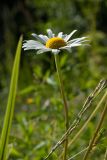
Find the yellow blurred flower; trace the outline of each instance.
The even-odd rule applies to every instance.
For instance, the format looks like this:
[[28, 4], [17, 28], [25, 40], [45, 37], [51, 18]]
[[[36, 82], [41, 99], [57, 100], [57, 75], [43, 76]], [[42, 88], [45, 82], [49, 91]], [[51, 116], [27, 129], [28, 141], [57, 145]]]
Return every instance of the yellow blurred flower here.
[[34, 102], [33, 98], [27, 98], [26, 103], [28, 104], [32, 104]]

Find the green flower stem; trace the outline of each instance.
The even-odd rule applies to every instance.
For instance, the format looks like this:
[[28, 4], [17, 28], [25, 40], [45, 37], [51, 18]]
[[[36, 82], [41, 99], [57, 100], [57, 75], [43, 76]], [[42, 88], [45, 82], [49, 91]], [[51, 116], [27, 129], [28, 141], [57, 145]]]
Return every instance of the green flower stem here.
[[101, 117], [95, 132], [89, 144], [88, 150], [87, 151], [83, 159], [83, 160], [87, 160], [88, 156], [89, 156], [90, 152], [91, 151], [96, 138], [103, 123], [105, 116], [107, 112], [107, 101], [105, 105], [105, 106], [101, 115]]
[[[66, 132], [68, 130], [69, 126], [69, 121], [68, 112], [68, 108], [66, 99], [64, 91], [64, 86], [63, 85], [61, 73], [60, 69], [59, 62], [58, 54], [56, 54], [54, 55], [55, 59], [55, 63], [58, 76], [60, 87], [61, 95], [63, 100], [64, 108], [65, 118]], [[66, 160], [67, 152], [68, 143], [68, 139], [66, 138], [64, 149], [64, 155], [63, 159]]]

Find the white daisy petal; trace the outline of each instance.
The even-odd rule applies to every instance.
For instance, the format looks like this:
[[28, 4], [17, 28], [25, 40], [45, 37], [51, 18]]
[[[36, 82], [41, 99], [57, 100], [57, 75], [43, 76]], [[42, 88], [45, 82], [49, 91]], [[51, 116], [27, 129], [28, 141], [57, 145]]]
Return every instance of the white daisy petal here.
[[71, 37], [77, 30], [75, 30], [73, 31], [63, 39], [67, 42]]
[[71, 47], [69, 46], [65, 46], [60, 48], [62, 50], [68, 50], [66, 51], [71, 52]]
[[84, 41], [76, 42], [69, 44], [71, 45], [78, 44], [82, 44], [83, 46], [85, 41], [86, 43], [88, 40], [84, 40]]
[[27, 48], [29, 47], [26, 48], [25, 46], [24, 50], [36, 50], [35, 47]]
[[64, 40], [65, 38], [67, 35], [68, 34], [63, 34], [62, 37]]
[[71, 44], [68, 46], [73, 47], [84, 45], [83, 44], [77, 43], [75, 44]]
[[45, 47], [46, 46], [37, 41], [31, 40], [26, 41], [23, 45], [22, 48], [24, 48], [24, 50], [35, 49], [47, 48]]
[[36, 39], [44, 44], [45, 44], [45, 41], [38, 35], [34, 33], [32, 33], [32, 36], [36, 38]]
[[59, 32], [58, 35], [59, 38], [62, 38], [63, 34], [63, 32]]
[[37, 41], [31, 40], [27, 40], [29, 41], [25, 41], [27, 42], [22, 45], [27, 46], [32, 46], [30, 45], [41, 47], [46, 46], [41, 43]]
[[51, 49], [43, 48], [45, 49], [41, 49], [37, 51], [37, 54], [40, 54], [51, 51]]
[[26, 46], [28, 47], [24, 46], [23, 45], [24, 50], [29, 50], [36, 49], [34, 50], [42, 49], [46, 49], [45, 45], [44, 47], [34, 46]]
[[47, 39], [48, 40], [50, 39], [45, 35], [39, 35], [39, 37], [43, 39], [46, 44]]
[[69, 44], [74, 42], [78, 42], [87, 38], [89, 37], [83, 37], [79, 38], [73, 39], [67, 42]]
[[41, 49], [45, 49], [43, 48], [33, 46], [29, 47], [23, 47], [25, 51], [26, 50], [34, 50], [32, 49], [36, 50]]
[[54, 35], [51, 29], [47, 29], [48, 37], [50, 38], [54, 37]]

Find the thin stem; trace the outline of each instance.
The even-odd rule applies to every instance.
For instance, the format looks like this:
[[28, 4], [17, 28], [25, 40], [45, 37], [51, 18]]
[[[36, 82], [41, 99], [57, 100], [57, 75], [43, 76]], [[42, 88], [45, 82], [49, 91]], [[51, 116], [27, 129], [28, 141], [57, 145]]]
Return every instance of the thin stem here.
[[107, 160], [107, 147], [106, 149], [104, 157], [104, 160]]
[[[68, 130], [69, 124], [68, 109], [67, 103], [64, 90], [64, 86], [63, 85], [61, 73], [59, 63], [58, 54], [56, 54], [54, 55], [55, 59], [55, 63], [58, 76], [60, 87], [61, 95], [63, 100], [64, 108], [65, 118], [66, 132]], [[64, 155], [63, 159], [66, 160], [67, 152], [68, 141], [67, 137], [66, 137], [64, 149]]]
[[90, 141], [88, 149], [83, 159], [83, 160], [87, 160], [88, 156], [89, 156], [90, 152], [92, 149], [92, 147], [94, 143], [100, 129], [103, 123], [107, 110], [107, 101], [105, 105], [105, 106], [101, 115], [101, 117], [95, 132], [93, 136], [91, 141]]
[[73, 159], [79, 155], [84, 152], [89, 148], [87, 147], [85, 148], [71, 157], [67, 160], [72, 160]]

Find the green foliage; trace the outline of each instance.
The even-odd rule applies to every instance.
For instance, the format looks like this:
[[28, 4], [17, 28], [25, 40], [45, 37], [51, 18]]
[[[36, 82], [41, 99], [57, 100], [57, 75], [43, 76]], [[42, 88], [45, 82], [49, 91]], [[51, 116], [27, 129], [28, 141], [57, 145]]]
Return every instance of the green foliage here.
[[20, 58], [22, 43], [22, 37], [21, 37], [18, 44], [16, 52], [16, 55], [13, 68], [12, 75], [11, 79], [10, 90], [8, 98], [7, 106], [5, 116], [4, 123], [1, 135], [0, 144], [0, 160], [6, 160], [7, 158], [8, 148], [7, 150], [9, 136], [12, 122], [12, 120], [14, 112], [15, 101], [16, 95], [17, 83], [18, 79], [19, 67], [20, 62]]

